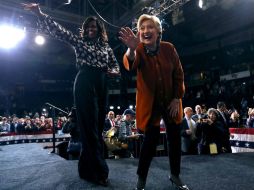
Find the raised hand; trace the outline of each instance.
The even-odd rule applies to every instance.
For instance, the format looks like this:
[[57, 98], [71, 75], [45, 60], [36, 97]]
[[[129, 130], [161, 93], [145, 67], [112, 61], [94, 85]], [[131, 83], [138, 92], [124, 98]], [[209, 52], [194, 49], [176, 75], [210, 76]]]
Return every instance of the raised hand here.
[[22, 7], [23, 5], [24, 10], [28, 10], [34, 13], [35, 15], [40, 16], [43, 14], [40, 8], [38, 3], [21, 3]]
[[136, 49], [140, 41], [139, 37], [139, 33], [137, 33], [137, 35], [134, 34], [132, 30], [128, 27], [124, 27], [126, 28], [121, 28], [120, 32], [119, 33], [119, 39], [129, 48], [133, 51]]

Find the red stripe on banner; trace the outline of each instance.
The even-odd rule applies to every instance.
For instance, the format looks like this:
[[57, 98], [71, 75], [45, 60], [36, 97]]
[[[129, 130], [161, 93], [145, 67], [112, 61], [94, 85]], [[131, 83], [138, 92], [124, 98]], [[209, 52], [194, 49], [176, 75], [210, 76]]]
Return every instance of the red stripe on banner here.
[[230, 133], [243, 134], [249, 134], [254, 135], [254, 128], [231, 128], [229, 129]]

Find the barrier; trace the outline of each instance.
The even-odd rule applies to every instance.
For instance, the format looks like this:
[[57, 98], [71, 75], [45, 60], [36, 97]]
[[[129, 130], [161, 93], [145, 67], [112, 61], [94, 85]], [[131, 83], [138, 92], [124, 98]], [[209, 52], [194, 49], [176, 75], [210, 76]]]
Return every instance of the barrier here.
[[[17, 144], [24, 143], [40, 143], [53, 142], [52, 134], [51, 133], [49, 134], [27, 134], [21, 135], [5, 136], [1, 136], [0, 139], [0, 146], [3, 145]], [[60, 135], [56, 134], [55, 138], [56, 142], [69, 141], [70, 137], [70, 135], [68, 134]]]

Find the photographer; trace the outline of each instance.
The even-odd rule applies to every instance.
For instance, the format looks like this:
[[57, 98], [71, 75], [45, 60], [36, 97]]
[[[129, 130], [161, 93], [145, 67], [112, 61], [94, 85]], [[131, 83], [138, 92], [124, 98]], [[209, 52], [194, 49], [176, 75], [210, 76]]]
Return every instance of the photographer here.
[[225, 128], [224, 128], [222, 123], [218, 119], [218, 113], [216, 109], [212, 108], [211, 107], [208, 111], [208, 119], [202, 119], [197, 122], [197, 133], [196, 133], [200, 140], [198, 144], [198, 153], [201, 154], [211, 154], [211, 145], [216, 145], [216, 152], [219, 153], [223, 152], [227, 152], [226, 147], [223, 147], [223, 143], [226, 139], [225, 135]]

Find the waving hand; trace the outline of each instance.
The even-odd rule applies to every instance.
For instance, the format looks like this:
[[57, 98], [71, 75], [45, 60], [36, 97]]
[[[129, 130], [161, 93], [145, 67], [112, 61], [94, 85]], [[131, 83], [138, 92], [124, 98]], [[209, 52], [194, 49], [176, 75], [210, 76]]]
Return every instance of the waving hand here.
[[129, 48], [134, 52], [137, 47], [140, 41], [139, 38], [139, 33], [137, 33], [137, 35], [134, 34], [132, 30], [128, 27], [124, 27], [126, 28], [121, 28], [120, 32], [119, 33], [119, 39]]
[[40, 16], [43, 14], [40, 8], [38, 3], [21, 3], [21, 4], [25, 10], [28, 10], [34, 13], [35, 15]]

